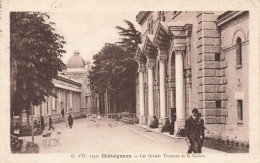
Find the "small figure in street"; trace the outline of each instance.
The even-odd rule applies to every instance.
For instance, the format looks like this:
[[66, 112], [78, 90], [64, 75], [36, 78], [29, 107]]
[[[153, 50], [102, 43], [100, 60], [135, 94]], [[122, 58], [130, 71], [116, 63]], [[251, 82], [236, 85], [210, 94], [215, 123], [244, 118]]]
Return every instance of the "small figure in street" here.
[[189, 117], [185, 122], [185, 134], [187, 137], [187, 142], [189, 145], [188, 154], [193, 152], [194, 153], [198, 153], [198, 145], [200, 140], [199, 139], [200, 135], [199, 133], [198, 116], [198, 109], [194, 108], [192, 111], [192, 116]]
[[34, 128], [39, 128], [39, 124], [35, 118], [34, 123]]
[[45, 121], [43, 115], [41, 115], [41, 129], [44, 130], [45, 130]]
[[161, 133], [165, 132], [169, 132], [170, 130], [170, 122], [168, 117], [164, 118], [166, 119], [165, 124], [162, 128]]
[[52, 119], [50, 114], [49, 119], [49, 130], [52, 129], [54, 130], [54, 127], [52, 125]]
[[152, 128], [158, 128], [158, 120], [156, 116], [152, 117], [155, 119], [153, 120], [152, 125], [151, 123], [149, 127]]
[[73, 119], [71, 115], [69, 113], [68, 119], [69, 127], [72, 128], [73, 124]]
[[201, 119], [201, 113], [198, 113], [198, 118], [199, 132], [200, 137], [198, 138], [200, 139], [198, 145], [198, 153], [202, 153], [202, 149], [203, 141], [205, 137], [205, 130], [204, 121], [205, 120]]
[[61, 111], [62, 118], [64, 118], [64, 107]]

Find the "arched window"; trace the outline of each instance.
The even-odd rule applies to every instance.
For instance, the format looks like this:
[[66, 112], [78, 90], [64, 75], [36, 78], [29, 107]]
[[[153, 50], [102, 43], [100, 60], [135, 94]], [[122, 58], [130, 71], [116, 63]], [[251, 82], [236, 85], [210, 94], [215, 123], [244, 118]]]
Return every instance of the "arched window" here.
[[241, 38], [239, 38], [241, 37], [237, 38], [236, 45], [236, 53], [237, 67], [242, 67], [242, 47]]

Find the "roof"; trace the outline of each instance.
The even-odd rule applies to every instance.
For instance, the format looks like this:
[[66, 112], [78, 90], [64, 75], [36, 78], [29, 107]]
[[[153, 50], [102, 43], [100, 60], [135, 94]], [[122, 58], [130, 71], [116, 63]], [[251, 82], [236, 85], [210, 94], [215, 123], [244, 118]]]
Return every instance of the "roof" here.
[[80, 56], [78, 51], [75, 51], [73, 56], [71, 56], [67, 63], [67, 68], [84, 68], [85, 66], [85, 62], [81, 56]]

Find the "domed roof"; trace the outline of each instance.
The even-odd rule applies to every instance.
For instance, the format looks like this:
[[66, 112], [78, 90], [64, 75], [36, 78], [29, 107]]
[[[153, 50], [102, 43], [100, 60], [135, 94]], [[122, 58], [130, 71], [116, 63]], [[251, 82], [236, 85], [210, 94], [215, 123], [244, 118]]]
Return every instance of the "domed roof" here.
[[70, 57], [70, 59], [68, 61], [66, 66], [68, 67], [66, 68], [84, 68], [85, 66], [85, 62], [81, 56], [79, 55], [79, 51], [75, 50], [77, 51], [74, 51], [74, 55]]

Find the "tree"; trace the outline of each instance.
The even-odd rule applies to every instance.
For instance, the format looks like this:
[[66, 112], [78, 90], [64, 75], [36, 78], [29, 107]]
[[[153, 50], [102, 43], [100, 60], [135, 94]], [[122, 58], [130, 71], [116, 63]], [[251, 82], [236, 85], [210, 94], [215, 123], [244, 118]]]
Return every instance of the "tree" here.
[[[120, 42], [118, 43], [125, 48], [126, 48], [127, 53], [127, 57], [124, 59], [128, 66], [127, 71], [124, 73], [125, 77], [125, 83], [127, 80], [127, 84], [124, 84], [124, 89], [121, 89], [125, 91], [120, 91], [120, 97], [124, 98], [123, 99], [122, 101], [124, 101], [128, 103], [130, 108], [132, 112], [136, 112], [134, 107], [136, 102], [136, 88], [135, 90], [136, 84], [137, 72], [138, 66], [134, 58], [138, 44], [142, 43], [141, 42], [141, 32], [137, 31], [133, 23], [127, 20], [123, 20], [128, 26], [128, 28], [125, 28], [118, 26], [115, 28], [119, 30], [119, 35], [122, 37]], [[128, 97], [133, 97], [131, 98]]]
[[50, 19], [49, 15], [45, 13], [35, 12], [11, 12], [10, 17], [10, 24], [11, 46], [10, 50], [12, 59], [15, 59], [17, 66], [16, 87], [15, 98], [13, 98], [11, 106], [11, 111], [18, 115], [19, 115], [24, 108], [29, 114], [30, 104], [37, 105], [35, 106], [42, 104], [40, 103], [45, 102], [46, 97], [51, 96], [56, 96], [54, 90], [55, 86], [52, 82], [53, 79], [57, 77], [58, 71], [61, 71], [65, 65], [61, 60], [62, 54], [66, 52], [63, 49], [63, 44], [65, 44], [64, 38], [55, 32], [55, 30], [52, 26], [56, 24], [48, 20]]
[[133, 24], [129, 21], [128, 20], [124, 20], [124, 21], [128, 26], [128, 28], [124, 28], [119, 26], [115, 26], [117, 27], [115, 28], [119, 30], [119, 35], [122, 37], [120, 42], [118, 42], [121, 46], [125, 47], [130, 53], [130, 54], [134, 55], [136, 51], [137, 45], [141, 43], [141, 32], [137, 31]]
[[92, 69], [89, 76], [91, 88], [97, 93], [102, 95], [106, 89], [108, 89], [110, 96], [111, 101], [114, 112], [120, 112], [126, 110], [133, 112], [135, 112], [135, 99], [136, 91], [135, 91], [137, 71], [138, 66], [134, 58], [135, 53], [137, 45], [141, 40], [140, 36], [140, 32], [137, 31], [134, 26], [130, 21], [124, 20], [127, 23], [128, 27], [127, 29], [117, 26], [116, 27], [119, 31], [119, 35], [123, 36], [118, 44], [106, 44], [93, 58], [95, 66]]

